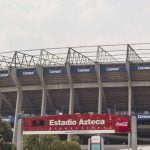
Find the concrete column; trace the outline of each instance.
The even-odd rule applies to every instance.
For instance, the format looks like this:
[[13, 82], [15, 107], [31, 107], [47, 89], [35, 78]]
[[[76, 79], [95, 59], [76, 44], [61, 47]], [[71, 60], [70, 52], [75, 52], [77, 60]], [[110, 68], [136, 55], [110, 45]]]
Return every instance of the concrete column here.
[[[127, 59], [126, 63], [126, 67], [128, 78], [128, 115], [131, 116], [132, 110], [132, 92], [131, 81], [130, 68], [130, 63]], [[128, 148], [132, 147], [131, 146], [131, 135], [132, 134], [128, 133]]]
[[128, 115], [131, 115], [132, 111], [132, 92], [131, 81], [130, 68], [130, 64], [128, 60], [126, 63], [126, 67], [128, 78]]
[[101, 79], [100, 70], [100, 64], [97, 62], [95, 62], [95, 68], [97, 76], [98, 88], [98, 114], [102, 114], [102, 98], [103, 92]]
[[9, 73], [17, 89], [17, 96], [16, 105], [15, 114], [14, 127], [13, 138], [12, 143], [15, 144], [16, 144], [17, 140], [18, 126], [18, 114], [22, 112], [22, 103], [23, 99], [22, 88], [20, 83], [17, 77], [17, 69], [13, 67], [12, 67], [10, 68], [9, 69]]
[[72, 79], [70, 69], [70, 64], [66, 63], [66, 68], [69, 81], [70, 97], [69, 95], [69, 114], [73, 114], [74, 112], [74, 106], [73, 108], [74, 104], [74, 92]]
[[2, 97], [0, 97], [0, 112], [1, 114], [2, 102]]
[[41, 110], [41, 116], [44, 116], [46, 114], [46, 110], [47, 96], [47, 92], [45, 88], [43, 88], [42, 91], [42, 97]]
[[[66, 68], [69, 81], [70, 94], [69, 99], [69, 114], [73, 114], [74, 112], [74, 92], [72, 79], [70, 69], [70, 64], [66, 63]], [[68, 134], [68, 141], [72, 140], [71, 139], [71, 136], [73, 135]]]
[[24, 114], [20, 114], [21, 116], [19, 117], [18, 115], [18, 128], [17, 141], [17, 150], [23, 150], [23, 134], [22, 123], [22, 115]]
[[105, 138], [101, 137], [101, 150], [104, 150], [104, 139]]
[[41, 110], [41, 116], [44, 116], [46, 114], [46, 110], [47, 96], [47, 91], [46, 86], [43, 75], [43, 68], [41, 66], [37, 65], [36, 68], [37, 73], [40, 79], [42, 87], [42, 95]]
[[131, 121], [131, 127], [132, 141], [132, 150], [137, 150], [137, 118], [134, 116], [132, 116]]

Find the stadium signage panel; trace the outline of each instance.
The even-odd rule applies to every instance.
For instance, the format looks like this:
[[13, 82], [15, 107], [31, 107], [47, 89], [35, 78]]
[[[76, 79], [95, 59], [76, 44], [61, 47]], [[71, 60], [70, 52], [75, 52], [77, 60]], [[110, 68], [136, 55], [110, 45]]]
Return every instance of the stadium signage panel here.
[[26, 69], [18, 69], [17, 72], [17, 76], [30, 76], [37, 75], [36, 69], [34, 68], [30, 68]]
[[138, 114], [137, 116], [137, 120], [150, 120], [150, 114]]
[[70, 134], [87, 134], [106, 133], [125, 133], [130, 131], [130, 120], [128, 116], [123, 116], [102, 114], [83, 114], [81, 115], [59, 115], [53, 116], [37, 117], [25, 118], [23, 121], [23, 126], [24, 134]]
[[60, 74], [65, 73], [65, 67], [46, 67], [48, 68], [44, 68], [44, 75], [53, 74]]
[[101, 72], [125, 72], [126, 70], [125, 65], [112, 65], [114, 66], [110, 65], [101, 65], [100, 69], [101, 67], [100, 71], [101, 69]]
[[131, 65], [130, 69], [132, 70], [130, 71], [143, 71], [150, 70], [150, 64], [141, 64], [137, 65], [138, 64], [134, 65]]
[[74, 73], [95, 73], [95, 66], [71, 66], [71, 72]]
[[1, 71], [0, 72], [0, 77], [8, 77], [9, 76], [8, 71], [9, 70], [3, 70]]

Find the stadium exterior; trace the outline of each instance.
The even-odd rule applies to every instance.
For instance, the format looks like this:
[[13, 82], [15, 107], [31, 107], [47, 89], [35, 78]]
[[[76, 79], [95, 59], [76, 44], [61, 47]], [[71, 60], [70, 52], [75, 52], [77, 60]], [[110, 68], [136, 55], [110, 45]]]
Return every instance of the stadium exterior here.
[[[92, 46], [68, 47], [60, 48], [40, 49], [4, 52], [0, 54], [0, 112], [4, 118], [10, 115], [15, 116], [13, 142], [16, 143], [17, 131], [18, 128], [17, 119], [18, 114], [24, 112], [24, 114], [28, 114], [36, 116], [42, 115], [41, 116], [61, 113], [66, 114], [81, 113], [115, 113], [128, 114], [130, 115], [140, 113], [150, 112], [150, 62], [149, 43], [139, 43], [135, 44], [102, 45]], [[145, 125], [139, 125], [138, 129], [139, 133], [139, 140], [142, 141], [150, 142], [147, 137], [148, 133], [147, 132], [149, 128], [147, 124]], [[114, 136], [112, 135], [113, 138], [123, 138], [119, 135]]]

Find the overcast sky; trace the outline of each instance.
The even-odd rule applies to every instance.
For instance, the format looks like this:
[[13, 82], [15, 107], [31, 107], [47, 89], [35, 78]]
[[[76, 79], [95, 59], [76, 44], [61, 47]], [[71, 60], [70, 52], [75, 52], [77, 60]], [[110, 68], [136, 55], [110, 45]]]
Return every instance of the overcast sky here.
[[85, 45], [106, 44], [119, 43], [146, 42], [150, 42], [150, 0], [0, 0], [0, 51], [9, 50], [10, 46], [12, 50], [25, 49], [40, 48], [53, 47], [70, 46]]

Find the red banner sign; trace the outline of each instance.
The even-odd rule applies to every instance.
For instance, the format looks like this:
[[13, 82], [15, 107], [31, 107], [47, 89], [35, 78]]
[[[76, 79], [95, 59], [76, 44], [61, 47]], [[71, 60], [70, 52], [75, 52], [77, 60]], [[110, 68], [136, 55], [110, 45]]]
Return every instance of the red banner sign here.
[[106, 114], [81, 114], [79, 115], [57, 115], [53, 116], [37, 117], [32, 117], [23, 119], [23, 126], [24, 134], [89, 134], [104, 133], [129, 132], [130, 130], [130, 124], [129, 117], [127, 116], [110, 115]]

